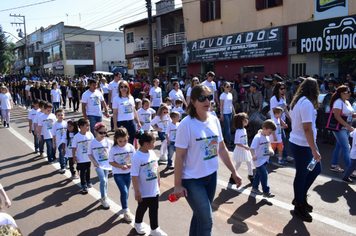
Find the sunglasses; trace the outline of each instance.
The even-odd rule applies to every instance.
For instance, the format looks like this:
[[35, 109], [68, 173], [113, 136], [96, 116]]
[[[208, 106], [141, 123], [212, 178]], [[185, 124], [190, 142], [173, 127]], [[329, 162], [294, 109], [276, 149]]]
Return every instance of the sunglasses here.
[[351, 91], [346, 91], [342, 93], [348, 94], [351, 94]]
[[103, 131], [105, 132], [97, 132], [101, 135], [105, 135], [109, 132]]
[[285, 90], [285, 88], [280, 88], [280, 90]]
[[120, 88], [129, 88], [126, 86], [120, 86]]
[[211, 95], [206, 96], [202, 95], [199, 96], [197, 100], [200, 102], [202, 102], [206, 101], [207, 98], [209, 101], [213, 100], [213, 95], [209, 94]]

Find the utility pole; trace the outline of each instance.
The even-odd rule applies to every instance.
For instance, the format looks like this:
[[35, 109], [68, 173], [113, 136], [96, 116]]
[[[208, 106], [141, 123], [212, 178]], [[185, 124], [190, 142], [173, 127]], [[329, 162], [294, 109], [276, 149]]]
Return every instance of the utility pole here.
[[23, 18], [23, 22], [11, 22], [12, 26], [14, 23], [17, 27], [17, 25], [22, 25], [22, 24], [24, 25], [24, 29], [25, 45], [26, 61], [26, 66], [29, 66], [29, 54], [28, 49], [26, 28], [25, 16], [13, 14], [10, 14], [10, 17], [15, 17], [19, 18], [21, 17]]
[[149, 43], [148, 45], [149, 49], [149, 70], [149, 75], [151, 83], [152, 84], [154, 77], [154, 65], [153, 54], [153, 50], [152, 31], [152, 7], [151, 0], [146, 0], [147, 4], [146, 3], [148, 14], [148, 25]]

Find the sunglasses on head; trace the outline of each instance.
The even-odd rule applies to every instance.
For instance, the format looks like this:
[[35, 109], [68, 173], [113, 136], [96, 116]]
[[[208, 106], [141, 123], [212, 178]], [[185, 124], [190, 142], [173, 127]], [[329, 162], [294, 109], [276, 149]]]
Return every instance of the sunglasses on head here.
[[207, 96], [201, 95], [199, 96], [197, 100], [200, 102], [202, 102], [206, 101], [207, 98], [210, 102], [213, 98], [213, 94], [212, 96], [211, 94]]
[[120, 88], [129, 88], [126, 86], [120, 86]]
[[109, 132], [106, 131], [102, 131], [104, 132], [97, 132], [101, 135], [105, 135]]

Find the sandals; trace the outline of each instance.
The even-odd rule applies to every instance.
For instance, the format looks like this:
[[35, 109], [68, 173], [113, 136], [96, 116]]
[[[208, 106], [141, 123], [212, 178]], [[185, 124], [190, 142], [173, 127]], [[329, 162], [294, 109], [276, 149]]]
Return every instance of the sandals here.
[[334, 172], [343, 173], [344, 172], [344, 168], [343, 170], [340, 166], [336, 165], [334, 166], [335, 165], [331, 165], [330, 170]]

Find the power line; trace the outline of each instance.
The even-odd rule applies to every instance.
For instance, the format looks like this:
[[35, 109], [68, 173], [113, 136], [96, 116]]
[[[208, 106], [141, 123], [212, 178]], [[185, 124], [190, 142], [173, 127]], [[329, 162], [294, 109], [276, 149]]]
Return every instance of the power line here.
[[17, 7], [13, 8], [12, 8], [1, 10], [0, 11], [1, 12], [12, 10], [18, 9], [22, 8], [29, 7], [42, 4], [55, 1], [56, 0], [50, 0], [42, 2], [26, 5]]

